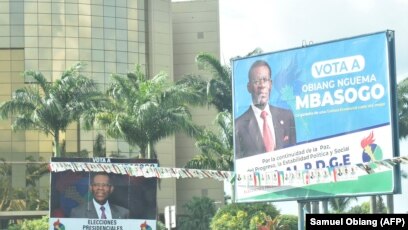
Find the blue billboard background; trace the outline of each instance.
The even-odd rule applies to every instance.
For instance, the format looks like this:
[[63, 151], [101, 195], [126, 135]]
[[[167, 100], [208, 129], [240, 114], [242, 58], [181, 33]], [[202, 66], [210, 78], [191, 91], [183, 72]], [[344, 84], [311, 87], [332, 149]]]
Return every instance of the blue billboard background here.
[[[273, 84], [270, 99], [270, 104], [280, 107], [291, 109], [295, 117], [298, 144], [357, 131], [390, 124], [389, 72], [386, 33], [378, 33], [368, 36], [364, 36], [300, 48], [233, 60], [234, 110], [234, 118], [238, 117], [247, 110], [251, 103], [251, 97], [247, 90], [248, 71], [252, 63], [258, 60], [266, 60], [271, 67]], [[350, 69], [346, 62], [341, 61], [348, 57], [362, 57], [362, 59], [355, 62], [355, 66], [361, 68], [357, 72], [345, 71]], [[349, 102], [340, 100], [336, 102], [336, 95], [342, 95], [348, 94]], [[311, 72], [326, 73], [331, 76], [316, 77]], [[324, 61], [326, 65], [316, 65]], [[384, 90], [383, 95], [380, 90]]]

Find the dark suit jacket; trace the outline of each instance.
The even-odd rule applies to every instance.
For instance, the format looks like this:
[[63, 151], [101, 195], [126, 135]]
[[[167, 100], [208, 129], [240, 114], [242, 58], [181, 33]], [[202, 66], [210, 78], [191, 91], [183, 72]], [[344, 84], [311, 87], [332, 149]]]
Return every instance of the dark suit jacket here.
[[[236, 159], [240, 158], [265, 153], [266, 151], [263, 141], [262, 135], [256, 120], [255, 115], [251, 107], [247, 111], [235, 120], [235, 147]], [[270, 104], [270, 110], [272, 115], [276, 144], [276, 150], [295, 145], [296, 143], [296, 131], [293, 113], [289, 110], [272, 106]]]
[[[70, 217], [73, 218], [80, 218], [97, 219], [99, 218], [97, 212], [93, 203], [93, 201], [92, 201], [85, 203], [77, 207], [72, 209]], [[109, 201], [109, 205], [111, 210], [112, 215], [112, 219], [128, 219], [129, 217], [129, 210], [125, 208], [112, 204]]]

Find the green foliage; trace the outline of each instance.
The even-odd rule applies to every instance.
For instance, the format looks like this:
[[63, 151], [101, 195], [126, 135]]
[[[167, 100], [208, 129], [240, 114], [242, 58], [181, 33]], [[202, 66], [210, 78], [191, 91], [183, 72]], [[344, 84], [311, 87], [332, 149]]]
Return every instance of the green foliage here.
[[213, 76], [208, 80], [206, 80], [205, 77], [192, 75], [186, 76], [177, 83], [178, 84], [185, 85], [197, 92], [199, 92], [202, 97], [205, 97], [207, 103], [214, 106], [219, 112], [226, 111], [232, 114], [232, 91], [231, 76], [232, 78], [231, 70], [229, 66], [223, 66], [213, 55], [206, 53], [202, 53], [196, 56], [196, 60], [197, 64], [202, 67], [209, 72]]
[[[215, 132], [210, 129], [205, 129], [201, 134], [196, 137], [196, 145], [201, 153], [194, 156], [194, 158], [188, 162], [185, 167], [190, 168], [203, 169], [222, 170], [233, 171], [234, 168], [233, 155], [232, 98], [232, 74], [230, 66], [223, 66], [220, 61], [216, 59], [213, 55], [206, 53], [202, 53], [196, 56], [197, 65], [202, 67], [212, 75], [207, 81], [206, 77], [191, 75], [185, 77], [176, 83], [190, 90], [196, 92], [210, 105], [214, 106], [219, 112], [215, 121], [217, 129]], [[261, 49], [257, 48], [245, 56], [250, 56], [262, 53]], [[230, 200], [234, 201], [233, 196]], [[234, 191], [234, 186], [231, 187]]]
[[367, 202], [363, 202], [361, 205], [357, 205], [350, 208], [350, 210], [346, 213], [359, 214], [369, 214], [370, 212], [370, 203], [368, 200]]
[[16, 204], [20, 203], [21, 205], [20, 207], [16, 206], [10, 206], [10, 209], [15, 211], [28, 210], [48, 210], [49, 208], [49, 202], [48, 198], [44, 199], [40, 199], [40, 196], [38, 188], [34, 187], [26, 187], [28, 188], [11, 189], [13, 190], [12, 203], [10, 204]]
[[[39, 192], [38, 188], [35, 186], [39, 178], [48, 173], [47, 168], [42, 164], [32, 164], [28, 163], [26, 166], [26, 183], [27, 187], [17, 189], [12, 187], [11, 181], [12, 169], [11, 164], [6, 163], [4, 159], [1, 159], [2, 163], [0, 165], [0, 211], [11, 211], [34, 210], [47, 210], [49, 207], [48, 202], [48, 198], [44, 199], [40, 199]], [[33, 161], [32, 157], [25, 158], [29, 161]]]
[[279, 220], [280, 226], [282, 226], [283, 229], [288, 230], [297, 230], [298, 228], [298, 217], [294, 215], [288, 215], [284, 214], [286, 215], [281, 215], [276, 218]]
[[53, 136], [54, 153], [57, 157], [61, 156], [60, 141], [60, 132], [65, 131], [71, 123], [76, 122], [93, 108], [98, 106], [100, 102], [104, 101], [103, 94], [98, 91], [94, 82], [80, 73], [82, 65], [78, 63], [69, 69], [63, 72], [59, 79], [53, 82], [49, 82], [42, 73], [30, 70], [24, 72], [24, 77], [32, 80], [34, 84], [30, 84], [15, 91], [11, 100], [4, 102], [0, 105], [0, 117], [4, 119], [13, 117], [12, 130], [23, 130], [34, 129], [49, 135]]
[[397, 84], [397, 92], [398, 112], [398, 116], [399, 134], [399, 138], [402, 139], [407, 137], [408, 135], [408, 78], [406, 78]]
[[387, 213], [387, 208], [382, 197], [383, 196], [376, 196], [376, 206], [375, 213]]
[[207, 129], [196, 138], [196, 144], [197, 148], [201, 151], [201, 154], [197, 155], [185, 165], [188, 168], [205, 169], [233, 171], [233, 146], [232, 134], [233, 130], [232, 125], [232, 117], [231, 113], [227, 112], [221, 112], [217, 115], [216, 122], [218, 129], [216, 133]]
[[233, 203], [225, 206], [219, 209], [216, 214], [213, 218], [210, 225], [212, 230], [249, 230], [256, 230], [258, 225], [265, 224], [266, 217], [274, 218], [279, 215], [279, 212], [273, 205], [264, 203], [247, 203]]
[[216, 211], [216, 208], [213, 200], [207, 197], [193, 197], [190, 201], [183, 205], [183, 207], [187, 214], [179, 218], [179, 225], [178, 229], [183, 230], [188, 230], [192, 229], [201, 230], [205, 230], [209, 229], [210, 222]]
[[355, 197], [338, 197], [336, 198], [330, 198], [329, 201], [329, 206], [330, 206], [333, 213], [345, 213], [353, 201], [357, 201], [357, 198]]
[[96, 157], [106, 157], [106, 153], [105, 140], [104, 136], [102, 134], [98, 133], [96, 137], [96, 139], [93, 146], [93, 156]]
[[165, 224], [158, 220], [156, 223], [157, 223], [156, 226], [157, 224], [156, 229], [159, 230], [167, 230], [166, 226], [165, 225]]
[[[353, 206], [347, 213], [366, 214], [372, 213], [371, 212], [371, 208], [370, 210], [371, 203], [369, 200], [358, 205]], [[387, 208], [382, 197], [383, 196], [375, 196], [376, 200], [376, 206], [374, 212], [375, 213], [387, 213]]]
[[[49, 174], [48, 165], [48, 163], [44, 163], [40, 164], [36, 163], [27, 163], [26, 166], [26, 185], [35, 187], [39, 179], [43, 176]], [[30, 162], [35, 162], [36, 160], [33, 156], [29, 156], [25, 158], [27, 159], [26, 160]], [[38, 161], [43, 162], [44, 160], [41, 156], [38, 160]]]
[[29, 220], [27, 219], [17, 224], [13, 224], [9, 226], [8, 227], [9, 230], [42, 230], [49, 229], [49, 225], [48, 220], [49, 222], [49, 218], [48, 216], [44, 216], [40, 219], [33, 219]]
[[114, 74], [107, 93], [110, 99], [111, 105], [99, 112], [96, 117], [96, 121], [107, 130], [108, 135], [115, 138], [121, 138], [127, 141], [130, 145], [139, 147], [142, 158], [156, 158], [154, 147], [157, 142], [165, 138], [178, 132], [184, 132], [191, 136], [197, 135], [201, 130], [198, 126], [193, 123], [191, 115], [188, 109], [188, 105], [193, 104], [200, 104], [200, 101], [192, 99], [201, 98], [196, 96], [196, 92], [187, 89], [180, 85], [175, 85], [168, 81], [168, 76], [164, 73], [160, 73], [154, 76], [150, 79], [145, 75], [140, 66], [136, 66], [134, 71], [126, 75]]
[[230, 67], [222, 65], [212, 54], [202, 53], [196, 56], [196, 63], [202, 67], [212, 75], [207, 81], [207, 78], [202, 76], [187, 76], [176, 83], [197, 92], [208, 104], [214, 106], [219, 112], [215, 121], [217, 130], [205, 129], [201, 134], [196, 137], [196, 145], [201, 153], [196, 155], [187, 163], [185, 167], [190, 168], [203, 169], [222, 170], [233, 171], [233, 139], [232, 116], [232, 76]]

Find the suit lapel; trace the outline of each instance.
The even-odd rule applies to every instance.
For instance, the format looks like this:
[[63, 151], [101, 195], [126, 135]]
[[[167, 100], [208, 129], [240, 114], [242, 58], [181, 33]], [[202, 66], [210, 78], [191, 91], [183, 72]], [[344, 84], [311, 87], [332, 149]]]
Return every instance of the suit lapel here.
[[259, 129], [259, 128], [255, 115], [251, 107], [248, 111], [247, 116], [245, 117], [248, 123], [247, 122], [247, 127], [249, 135], [250, 141], [251, 139], [249, 146], [253, 146], [255, 143], [255, 152], [264, 152], [266, 151], [264, 146], [262, 137], [261, 132]]
[[110, 204], [111, 214], [113, 219], [118, 219], [120, 218], [119, 213], [119, 211], [115, 205]]
[[98, 215], [95, 207], [92, 201], [90, 202], [88, 202], [88, 207], [86, 211], [86, 216], [89, 218], [96, 218], [97, 220], [98, 216]]

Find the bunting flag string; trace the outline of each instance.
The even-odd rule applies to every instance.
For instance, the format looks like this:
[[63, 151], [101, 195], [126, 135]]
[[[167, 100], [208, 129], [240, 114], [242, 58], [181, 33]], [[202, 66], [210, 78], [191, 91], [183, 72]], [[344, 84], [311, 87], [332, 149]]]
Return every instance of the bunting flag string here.
[[157, 164], [152, 164], [148, 163], [144, 164], [135, 164], [113, 163], [69, 162], [51, 162], [49, 165], [50, 171], [55, 172], [59, 172], [66, 171], [70, 170], [76, 172], [76, 171], [91, 172], [99, 172], [103, 171], [108, 173], [112, 173], [140, 177], [142, 176], [148, 178], [154, 177], [161, 178], [210, 178], [215, 179], [221, 181], [226, 180], [230, 180], [233, 173], [229, 171], [211, 170], [192, 169], [184, 168], [180, 168], [158, 167]]
[[244, 173], [239, 173], [236, 175], [237, 179], [237, 186], [242, 187], [263, 187], [286, 186], [301, 186], [322, 183], [353, 180], [358, 180], [358, 176], [392, 170], [395, 165], [400, 164], [408, 164], [408, 156], [402, 156], [389, 159], [373, 161], [365, 163], [361, 163], [354, 165], [347, 165], [316, 169], [309, 169], [293, 171], [265, 171], [259, 172], [259, 171]]
[[[164, 167], [158, 167], [157, 164], [148, 163], [138, 164], [112, 163], [72, 162], [53, 162], [49, 163], [50, 171], [55, 172], [70, 171], [97, 172], [104, 171], [104, 172], [141, 177], [174, 178], [197, 178], [201, 179], [206, 178], [211, 178], [221, 181], [225, 180], [232, 181], [236, 176], [237, 186], [253, 187], [254, 186], [301, 186], [311, 184], [351, 180], [357, 180], [359, 176], [374, 173], [390, 170], [397, 164], [408, 164], [408, 156], [394, 157], [396, 158], [375, 161], [353, 165], [341, 166], [317, 169], [313, 169], [292, 171], [259, 171], [244, 173], [237, 173], [230, 171], [178, 168]], [[23, 162], [16, 163], [44, 163], [44, 162]], [[14, 163], [16, 162], [6, 162], [9, 163]]]

